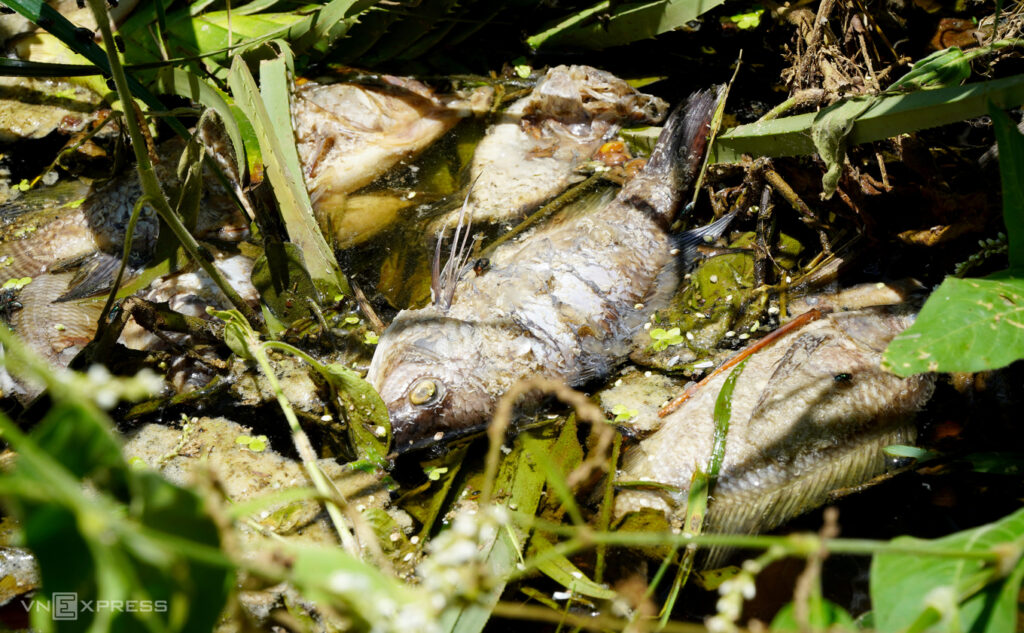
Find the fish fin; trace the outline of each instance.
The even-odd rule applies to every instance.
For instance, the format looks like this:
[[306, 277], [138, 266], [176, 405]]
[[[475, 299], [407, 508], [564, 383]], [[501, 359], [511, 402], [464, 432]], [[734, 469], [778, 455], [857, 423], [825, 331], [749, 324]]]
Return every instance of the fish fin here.
[[[121, 263], [121, 258], [102, 252], [97, 252], [84, 259], [68, 285], [68, 290], [53, 301], [58, 302], [64, 302], [93, 296], [110, 291]], [[67, 265], [63, 268], [67, 270]]]
[[[819, 454], [792, 470], [800, 472], [799, 476], [780, 477], [781, 483], [745, 485], [735, 480], [731, 489], [717, 494], [710, 504], [707, 522], [703, 531], [709, 533], [753, 534], [771, 530], [791, 518], [829, 502], [833, 491], [866, 482], [890, 469], [894, 464], [883, 449], [892, 444], [914, 443], [917, 431], [913, 424], [904, 420], [884, 425], [875, 432], [854, 436], [840, 447], [835, 447], [825, 459]], [[733, 548], [718, 546], [708, 550], [702, 566], [706, 568], [720, 567]], [[747, 475], [739, 474], [739, 478], [756, 478], [760, 463], [747, 468]], [[738, 493], [735, 489], [746, 490]]]
[[715, 221], [703, 226], [694, 228], [673, 236], [674, 247], [679, 250], [679, 257], [683, 264], [684, 269], [690, 268], [696, 261], [698, 257], [698, 247], [721, 236], [738, 213], [738, 210], [727, 214]]
[[686, 102], [677, 107], [669, 117], [642, 172], [625, 185], [619, 195], [619, 200], [635, 207], [645, 209], [667, 226], [676, 214], [680, 192], [686, 191], [695, 181], [703, 162], [714, 113], [725, 93], [724, 86], [714, 88], [693, 93]]
[[470, 238], [470, 233], [472, 226], [472, 213], [467, 214], [468, 205], [475, 181], [467, 193], [459, 212], [458, 221], [453, 234], [449, 256], [443, 268], [440, 264], [443, 236], [443, 228], [439, 234], [434, 255], [431, 274], [431, 287], [434, 304], [442, 310], [447, 310], [451, 305], [457, 285], [467, 267], [471, 251]]

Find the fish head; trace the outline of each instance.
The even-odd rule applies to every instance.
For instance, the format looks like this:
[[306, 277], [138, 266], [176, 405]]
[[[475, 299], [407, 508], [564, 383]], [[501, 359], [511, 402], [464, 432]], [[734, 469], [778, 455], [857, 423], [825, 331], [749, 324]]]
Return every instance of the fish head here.
[[388, 410], [396, 449], [401, 452], [432, 438], [441, 438], [453, 432], [480, 426], [487, 420], [496, 400], [487, 385], [485, 359], [480, 346], [480, 324], [445, 317], [429, 308], [401, 313], [381, 336], [366, 378], [380, 394]]

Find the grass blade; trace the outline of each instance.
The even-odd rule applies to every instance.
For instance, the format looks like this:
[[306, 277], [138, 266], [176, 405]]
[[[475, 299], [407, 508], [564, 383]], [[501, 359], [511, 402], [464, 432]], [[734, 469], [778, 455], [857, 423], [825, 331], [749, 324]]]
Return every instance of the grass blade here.
[[[1001, 79], [880, 98], [874, 106], [856, 120], [849, 138], [850, 145], [880, 140], [923, 129], [939, 126], [987, 114], [989, 101], [1001, 108], [1012, 108], [1024, 102], [1024, 75], [1015, 75]], [[816, 152], [811, 136], [811, 130], [818, 113], [809, 113], [739, 126], [717, 137], [710, 151], [710, 163], [738, 162], [745, 153], [755, 157], [765, 156], [770, 157], [808, 155]]]
[[[337, 264], [332, 251], [318, 228], [304, 184], [295, 146], [291, 136], [290, 116], [287, 109], [287, 77], [283, 58], [261, 64], [261, 76], [266, 84], [265, 93], [261, 94], [249, 69], [240, 58], [236, 58], [229, 74], [229, 83], [238, 105], [254, 127], [266, 164], [266, 169], [275, 193], [283, 220], [291, 240], [302, 250], [307, 270], [319, 287], [320, 292], [329, 297], [341, 292], [349, 294], [348, 285]], [[289, 117], [287, 127], [275, 127], [275, 120]], [[280, 133], [282, 129], [287, 131], [287, 139]], [[273, 119], [269, 110], [278, 111]]]

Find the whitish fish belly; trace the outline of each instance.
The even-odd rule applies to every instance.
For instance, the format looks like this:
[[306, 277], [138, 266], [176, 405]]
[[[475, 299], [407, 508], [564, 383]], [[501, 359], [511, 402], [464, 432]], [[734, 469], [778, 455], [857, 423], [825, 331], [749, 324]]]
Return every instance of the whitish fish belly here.
[[[711, 504], [706, 531], [753, 533], [770, 529], [794, 516], [824, 503], [833, 490], [862, 483], [885, 470], [888, 461], [882, 449], [889, 444], [914, 441], [913, 414], [932, 396], [933, 376], [923, 375], [901, 378], [880, 369], [881, 355], [889, 341], [912, 323], [914, 314], [905, 306], [866, 309], [829, 315], [781, 338], [763, 351], [752, 354], [735, 385], [724, 459]], [[619, 516], [648, 507], [678, 518], [696, 468], [707, 468], [715, 430], [714, 405], [729, 372], [725, 372], [708, 383], [667, 418], [659, 430], [627, 453], [617, 481], [649, 481], [677, 488], [683, 494], [625, 489], [616, 498], [616, 512]]]
[[[471, 163], [469, 180], [474, 183], [469, 199], [469, 213], [474, 222], [498, 223], [516, 220], [524, 214], [583, 178], [575, 169], [590, 159], [603, 142], [614, 137], [622, 127], [654, 125], [663, 119], [669, 107], [661, 99], [639, 92], [614, 75], [588, 66], [558, 66], [549, 70], [528, 96], [518, 100], [506, 109], [488, 130], [476, 149]], [[459, 215], [457, 209], [440, 219], [429, 230], [434, 234], [443, 226], [454, 226]]]
[[319, 215], [344, 207], [346, 195], [371, 183], [400, 161], [415, 156], [445, 133], [460, 119], [480, 110], [486, 111], [491, 93], [489, 89], [478, 90], [464, 98], [458, 95], [441, 95], [414, 79], [385, 76], [383, 85], [333, 84], [302, 83], [297, 87], [292, 100], [292, 117], [300, 160], [303, 166], [312, 203]]

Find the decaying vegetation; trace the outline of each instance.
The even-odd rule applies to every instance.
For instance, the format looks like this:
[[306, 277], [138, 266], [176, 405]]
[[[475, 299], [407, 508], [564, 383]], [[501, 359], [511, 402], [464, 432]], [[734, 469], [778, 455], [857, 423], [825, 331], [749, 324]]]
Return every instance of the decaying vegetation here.
[[[3, 352], [1, 622], [18, 630], [500, 631], [521, 629], [622, 631], [761, 630], [1018, 631], [1024, 548], [1019, 415], [1024, 347], [1024, 139], [1015, 124], [1024, 95], [1021, 6], [998, 3], [715, 2], [333, 1], [301, 6], [284, 2], [55, 2], [3, 0], [0, 112], [0, 309]], [[487, 425], [395, 450], [386, 405], [364, 377], [379, 338], [397, 311], [429, 302], [435, 243], [460, 242], [470, 251], [444, 275], [487, 275], [495, 251], [547, 222], [577, 222], [641, 170], [660, 130], [649, 125], [694, 90], [729, 82], [698, 187], [675, 232], [735, 213], [729, 234], [692, 247], [702, 261], [652, 314], [623, 365], [576, 388], [539, 376], [512, 384]], [[639, 104], [593, 125], [543, 121], [531, 99], [538, 82], [560, 73], [597, 76]], [[504, 209], [503, 150], [488, 150], [499, 128], [521, 145], [515, 163], [552, 156], [555, 186], [521, 186]], [[75, 619], [56, 620], [57, 594], [76, 595]], [[482, 208], [470, 239], [459, 210]]]

